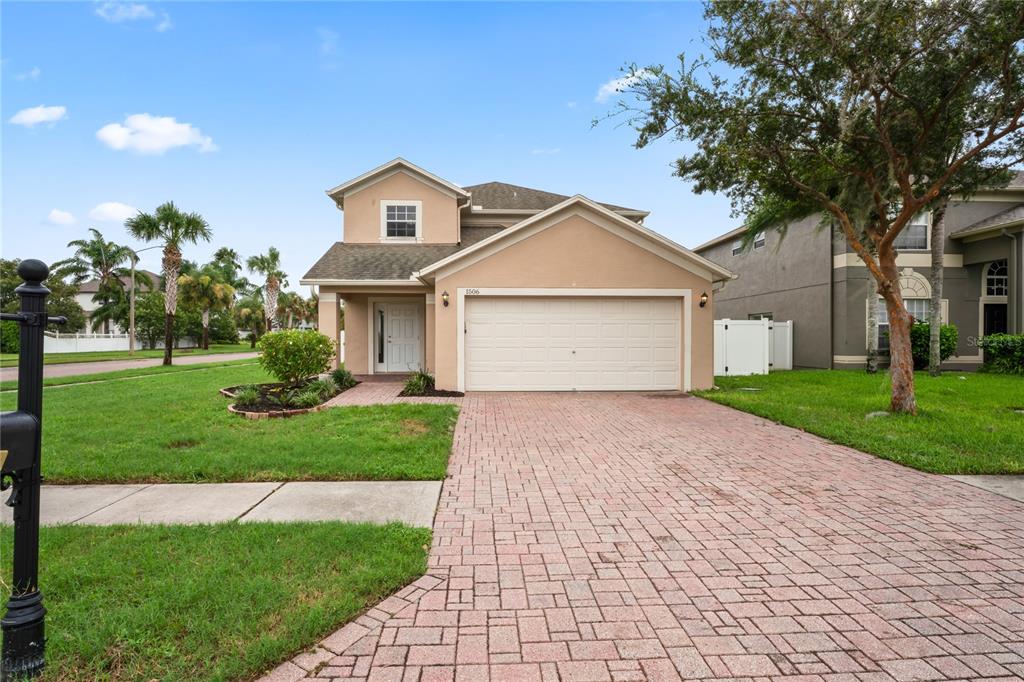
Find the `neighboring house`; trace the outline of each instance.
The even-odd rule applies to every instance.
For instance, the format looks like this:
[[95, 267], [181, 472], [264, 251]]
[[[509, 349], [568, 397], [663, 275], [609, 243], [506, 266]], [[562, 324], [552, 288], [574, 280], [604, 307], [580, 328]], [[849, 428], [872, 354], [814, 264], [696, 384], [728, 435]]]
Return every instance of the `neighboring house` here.
[[440, 390], [638, 390], [706, 388], [712, 384], [713, 303], [700, 307], [701, 294], [711, 295], [713, 283], [728, 278], [731, 273], [642, 226], [646, 212], [500, 183], [460, 187], [399, 158], [326, 192], [344, 214], [344, 239], [334, 244], [300, 282], [319, 288], [319, 330], [337, 341], [340, 302], [345, 305], [345, 367], [357, 374], [402, 373], [422, 368], [434, 374]]
[[[806, 367], [863, 367], [866, 362], [868, 300], [874, 300], [879, 307], [879, 346], [881, 355], [887, 355], [888, 331], [885, 305], [875, 292], [875, 282], [858, 256], [850, 249], [841, 233], [820, 228], [819, 215], [791, 224], [785, 236], [771, 230], [759, 235], [750, 248], [741, 248], [741, 227], [693, 249], [699, 254], [736, 273], [736, 279], [725, 284], [716, 295], [716, 317], [738, 319], [765, 317], [794, 321], [794, 365]], [[1024, 172], [1019, 172], [1007, 187], [978, 193], [967, 201], [951, 202], [946, 215], [942, 314], [944, 322], [954, 323], [960, 333], [957, 354], [945, 363], [949, 368], [970, 369], [983, 362], [977, 343], [978, 337], [1001, 332], [1024, 333]], [[901, 289], [908, 310], [916, 319], [927, 321], [930, 295], [930, 214], [921, 215], [905, 228], [897, 240]]]
[[[85, 333], [90, 333], [94, 332], [91, 321], [92, 315], [100, 304], [94, 301], [93, 297], [99, 292], [100, 279], [91, 279], [80, 285], [75, 299], [83, 309], [86, 317]], [[136, 296], [140, 295], [158, 288], [161, 280], [160, 275], [146, 270], [137, 270], [137, 273], [143, 275], [143, 281], [136, 284]], [[110, 333], [123, 334], [127, 331], [121, 328], [116, 323], [110, 322]], [[127, 295], [130, 284], [130, 278], [123, 276], [122, 281]], [[103, 329], [96, 329], [97, 334]]]

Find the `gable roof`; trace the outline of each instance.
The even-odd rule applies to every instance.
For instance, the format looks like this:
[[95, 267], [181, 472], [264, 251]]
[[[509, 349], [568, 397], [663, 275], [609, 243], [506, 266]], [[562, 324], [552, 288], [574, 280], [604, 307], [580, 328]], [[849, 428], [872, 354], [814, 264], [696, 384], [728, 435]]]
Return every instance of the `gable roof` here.
[[[465, 187], [472, 195], [471, 203], [474, 210], [543, 211], [567, 200], [569, 196], [501, 182], [489, 182]], [[642, 216], [647, 216], [648, 212], [600, 202], [603, 207], [616, 212]]]
[[962, 238], [973, 234], [977, 234], [1012, 226], [1024, 222], [1024, 203], [1014, 206], [1004, 211], [966, 226], [954, 231], [950, 234], [950, 238]]
[[327, 195], [333, 199], [339, 208], [343, 208], [344, 195], [390, 176], [397, 172], [403, 171], [415, 176], [429, 185], [444, 192], [465, 200], [469, 199], [469, 192], [462, 188], [421, 168], [403, 158], [399, 157], [393, 160], [326, 191]]
[[501, 249], [500, 242], [509, 240], [529, 227], [536, 225], [558, 213], [573, 207], [581, 207], [597, 213], [646, 240], [656, 249], [664, 250], [710, 273], [713, 281], [729, 280], [734, 276], [730, 271], [698, 255], [676, 243], [609, 209], [581, 195], [575, 195], [508, 228], [504, 229], [472, 246], [458, 251], [414, 273], [414, 276], [422, 280], [443, 268], [469, 256], [494, 246]]

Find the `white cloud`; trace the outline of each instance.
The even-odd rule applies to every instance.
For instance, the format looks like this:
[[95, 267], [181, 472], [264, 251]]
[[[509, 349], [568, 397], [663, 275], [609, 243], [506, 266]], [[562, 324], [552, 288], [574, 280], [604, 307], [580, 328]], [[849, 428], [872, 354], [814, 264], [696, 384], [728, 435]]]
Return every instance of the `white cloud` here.
[[600, 86], [596, 95], [594, 101], [598, 103], [605, 103], [613, 96], [634, 85], [647, 78], [651, 73], [645, 69], [640, 69], [635, 74], [624, 76], [610, 80]]
[[530, 155], [541, 156], [545, 156], [552, 155], [560, 153], [560, 148], [535, 148], [530, 151]]
[[168, 13], [163, 12], [160, 21], [156, 27], [156, 31], [160, 32], [164, 32], [173, 28], [173, 24]]
[[15, 75], [16, 80], [22, 81], [29, 80], [35, 81], [39, 79], [41, 75], [41, 69], [38, 67], [34, 67], [28, 71], [21, 73]]
[[212, 152], [218, 149], [211, 138], [202, 134], [201, 130], [188, 123], [178, 123], [175, 118], [154, 116], [147, 113], [128, 115], [123, 123], [110, 123], [98, 130], [96, 136], [100, 141], [115, 150], [129, 150], [144, 154], [161, 154], [174, 147], [196, 146], [201, 153]]
[[113, 23], [119, 23], [129, 21], [144, 20], [153, 19], [155, 15], [151, 9], [145, 4], [140, 3], [107, 1], [99, 4], [96, 8], [95, 13], [106, 21]]
[[47, 219], [51, 224], [58, 225], [69, 225], [75, 222], [74, 216], [69, 212], [54, 208], [49, 213]]
[[333, 30], [323, 27], [318, 27], [316, 30], [319, 40], [319, 44], [318, 48], [321, 56], [327, 57], [332, 56], [337, 53], [338, 34]]
[[89, 217], [96, 221], [124, 223], [128, 218], [134, 217], [138, 213], [138, 209], [132, 206], [119, 202], [103, 202], [94, 207], [89, 213]]
[[9, 122], [15, 124], [31, 128], [38, 124], [45, 123], [53, 124], [67, 117], [67, 108], [64, 106], [47, 106], [41, 105], [20, 110], [9, 119]]

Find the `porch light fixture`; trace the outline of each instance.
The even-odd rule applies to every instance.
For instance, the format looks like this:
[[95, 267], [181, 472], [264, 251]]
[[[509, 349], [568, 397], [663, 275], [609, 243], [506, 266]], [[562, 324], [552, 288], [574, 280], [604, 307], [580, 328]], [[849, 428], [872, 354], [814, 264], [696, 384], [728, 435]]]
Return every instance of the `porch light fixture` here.
[[449, 301], [450, 297], [448, 292], [444, 291], [441, 296], [443, 302], [443, 306], [448, 308], [449, 304]]
[[708, 300], [708, 295], [705, 290], [701, 295], [699, 301], [699, 306], [703, 309], [706, 305]]

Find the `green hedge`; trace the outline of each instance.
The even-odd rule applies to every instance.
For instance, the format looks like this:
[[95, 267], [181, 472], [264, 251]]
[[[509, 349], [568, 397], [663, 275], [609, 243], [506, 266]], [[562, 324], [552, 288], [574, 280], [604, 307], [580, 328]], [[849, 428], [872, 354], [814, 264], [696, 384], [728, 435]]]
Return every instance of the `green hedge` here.
[[979, 346], [984, 352], [985, 361], [981, 370], [994, 373], [1024, 375], [1024, 334], [1013, 335], [1007, 334], [994, 334], [982, 338], [979, 342]]
[[18, 323], [13, 321], [4, 321], [0, 323], [0, 352], [7, 353], [18, 353], [20, 349], [20, 327]]
[[[930, 325], [926, 323], [914, 323], [911, 328], [911, 343], [913, 359], [915, 369], [919, 370], [928, 368], [930, 352]], [[955, 325], [947, 325], [940, 326], [940, 358], [943, 362], [955, 353], [958, 341], [958, 331]]]

